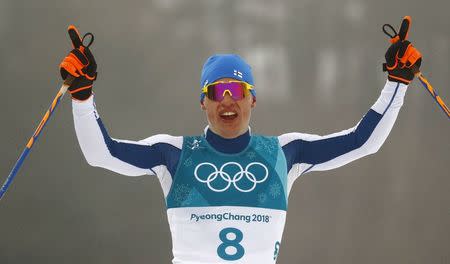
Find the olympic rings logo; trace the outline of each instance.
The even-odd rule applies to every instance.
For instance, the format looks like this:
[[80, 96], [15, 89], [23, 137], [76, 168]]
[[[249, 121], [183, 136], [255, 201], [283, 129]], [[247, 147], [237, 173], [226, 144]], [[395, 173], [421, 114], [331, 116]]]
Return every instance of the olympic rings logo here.
[[[223, 192], [229, 189], [232, 184], [238, 191], [243, 192], [250, 192], [255, 189], [257, 184], [265, 181], [268, 177], [268, 171], [267, 167], [263, 164], [259, 162], [253, 162], [248, 164], [244, 169], [239, 163], [235, 162], [228, 162], [224, 164], [218, 169], [216, 165], [208, 162], [204, 162], [197, 165], [194, 171], [194, 175], [197, 180], [202, 183], [206, 183], [208, 187], [211, 191], [218, 192]], [[258, 180], [254, 173], [250, 172], [250, 168], [255, 166], [262, 168], [265, 172], [263, 178]], [[211, 172], [204, 180], [205, 177], [201, 177], [197, 174], [199, 169], [205, 166], [211, 167], [215, 171]], [[239, 187], [237, 183], [241, 180], [245, 175], [246, 179], [252, 183], [250, 188], [243, 188]], [[215, 181], [219, 176], [226, 183], [225, 187], [219, 188], [214, 187], [211, 183]], [[232, 176], [228, 173], [224, 171], [226, 167], [234, 167], [240, 170]]]

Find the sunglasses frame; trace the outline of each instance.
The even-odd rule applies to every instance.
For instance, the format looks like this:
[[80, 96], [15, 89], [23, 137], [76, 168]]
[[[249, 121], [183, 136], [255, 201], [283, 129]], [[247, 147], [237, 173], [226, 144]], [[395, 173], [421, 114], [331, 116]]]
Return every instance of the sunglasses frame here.
[[[205, 96], [209, 98], [208, 95], [208, 88], [212, 85], [214, 85], [222, 83], [241, 83], [245, 85], [245, 90], [249, 92], [248, 93], [252, 94], [251, 91], [251, 89], [252, 91], [254, 86], [246, 82], [242, 81], [218, 81], [205, 85], [202, 89], [202, 93], [206, 95]], [[230, 90], [225, 90], [224, 93], [228, 92], [231, 97], [232, 95]], [[245, 93], [244, 96], [246, 95]]]

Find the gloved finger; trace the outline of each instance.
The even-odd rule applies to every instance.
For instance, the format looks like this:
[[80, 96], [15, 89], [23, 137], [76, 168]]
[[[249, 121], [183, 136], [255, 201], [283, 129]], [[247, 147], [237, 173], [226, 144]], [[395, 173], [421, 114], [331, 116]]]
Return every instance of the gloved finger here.
[[74, 77], [78, 77], [81, 75], [76, 71], [78, 71], [76, 67], [71, 63], [67, 61], [63, 61], [60, 65], [60, 72], [63, 79], [66, 79], [69, 74], [73, 76]]
[[83, 70], [84, 75], [83, 76], [88, 80], [92, 80], [90, 81], [96, 80], [97, 74], [97, 72], [93, 73], [95, 74], [90, 75], [86, 72], [88, 71]]
[[67, 68], [60, 68], [60, 74], [63, 80], [65, 80], [69, 77], [67, 76], [73, 76], [71, 77], [76, 78], [80, 76], [75, 76], [69, 73], [66, 69]]
[[78, 49], [73, 49], [71, 52], [72, 55], [76, 57], [79, 61], [79, 62], [85, 66], [89, 64], [89, 61], [87, 57], [83, 52]]
[[390, 56], [391, 57], [386, 57], [386, 62], [385, 64], [386, 70], [390, 70], [394, 69], [397, 65], [398, 60], [393, 55], [392, 57]]
[[397, 67], [398, 57], [397, 59], [398, 52], [401, 46], [402, 46], [402, 42], [396, 42], [389, 47], [385, 55], [386, 62], [386, 66], [388, 70], [392, 70], [393, 68]]
[[89, 62], [90, 64], [95, 63], [95, 59], [90, 50], [88, 47], [85, 47], [84, 51], [83, 51], [85, 56]]
[[421, 53], [414, 47], [415, 46], [409, 45], [404, 55], [400, 60], [401, 63], [405, 64], [408, 68], [415, 64], [422, 56]]
[[72, 42], [73, 48], [76, 49], [80, 48], [82, 45], [82, 40], [79, 33], [77, 29], [74, 25], [69, 25], [68, 29], [68, 33], [70, 38]]
[[75, 77], [79, 77], [79, 76], [83, 75], [82, 69], [80, 69], [77, 65], [73, 63], [69, 60], [63, 60], [65, 61], [61, 62], [60, 67], [61, 68], [65, 69], [69, 74]]
[[413, 45], [408, 41], [407, 40], [399, 42], [398, 41], [398, 45], [397, 58], [401, 59], [400, 58], [404, 57], [405, 54], [408, 48]]
[[97, 65], [95, 59], [90, 50], [87, 46], [84, 51], [84, 53], [89, 61], [89, 65], [83, 69], [83, 71], [85, 74], [84, 76], [89, 80], [95, 80], [97, 75], [96, 69], [97, 71]]
[[[60, 65], [60, 68], [64, 68], [69, 74], [75, 77], [80, 77], [78, 76], [83, 75], [83, 71], [82, 71], [85, 66], [80, 60], [80, 58], [75, 55], [73, 51], [71, 52], [70, 52], [68, 56], [65, 57]], [[88, 63], [87, 59], [85, 58], [83, 54], [81, 54], [83, 59], [86, 64]], [[78, 52], [80, 51], [76, 50], [74, 50]]]
[[81, 69], [85, 68], [85, 65], [84, 65], [80, 62], [78, 58], [71, 53], [65, 58], [64, 58], [63, 62], [66, 62], [71, 64], [77, 69], [80, 71], [81, 71]]
[[401, 41], [405, 40], [408, 38], [408, 34], [411, 22], [411, 17], [409, 16], [405, 16], [402, 21], [398, 35]]

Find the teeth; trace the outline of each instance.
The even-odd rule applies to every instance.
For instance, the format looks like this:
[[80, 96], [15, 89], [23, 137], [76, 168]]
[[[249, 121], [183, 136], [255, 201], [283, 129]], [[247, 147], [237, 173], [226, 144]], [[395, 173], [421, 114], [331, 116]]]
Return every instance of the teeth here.
[[229, 116], [234, 115], [237, 113], [233, 112], [225, 112], [220, 115]]

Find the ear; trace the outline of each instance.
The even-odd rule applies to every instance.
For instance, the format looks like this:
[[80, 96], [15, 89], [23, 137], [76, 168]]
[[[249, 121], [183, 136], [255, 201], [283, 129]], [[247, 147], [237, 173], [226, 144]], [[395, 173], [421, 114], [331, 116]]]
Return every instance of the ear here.
[[204, 100], [200, 102], [201, 109], [204, 111], [206, 110], [206, 107], [204, 103]]
[[251, 108], [254, 108], [256, 105], [256, 97], [252, 96], [252, 99]]

